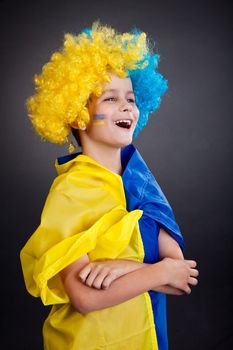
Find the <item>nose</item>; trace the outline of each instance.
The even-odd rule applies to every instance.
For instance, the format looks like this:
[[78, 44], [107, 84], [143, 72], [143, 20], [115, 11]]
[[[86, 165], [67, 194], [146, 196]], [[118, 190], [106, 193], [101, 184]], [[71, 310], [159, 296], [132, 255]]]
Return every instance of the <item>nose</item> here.
[[120, 111], [123, 112], [128, 112], [126, 111], [131, 112], [132, 110], [132, 105], [127, 101], [123, 101], [120, 107]]

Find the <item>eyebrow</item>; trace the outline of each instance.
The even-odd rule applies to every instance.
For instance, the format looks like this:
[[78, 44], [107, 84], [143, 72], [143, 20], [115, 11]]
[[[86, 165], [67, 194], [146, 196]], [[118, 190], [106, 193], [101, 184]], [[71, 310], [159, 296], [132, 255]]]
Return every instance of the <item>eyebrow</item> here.
[[[119, 89], [108, 89], [103, 92], [103, 93], [112, 92], [119, 92]], [[133, 93], [134, 95], [134, 91], [130, 90], [129, 90], [125, 93]]]

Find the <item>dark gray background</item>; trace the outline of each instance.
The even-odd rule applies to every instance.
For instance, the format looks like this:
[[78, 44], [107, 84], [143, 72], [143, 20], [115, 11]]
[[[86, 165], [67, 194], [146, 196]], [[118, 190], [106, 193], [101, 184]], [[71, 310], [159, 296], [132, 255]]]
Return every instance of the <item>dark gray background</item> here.
[[230, 215], [232, 211], [232, 174], [231, 170], [232, 150], [232, 34], [230, 1], [143, 1], [139, 4], [135, 1], [72, 1], [36, 2], [22, 1], [15, 5], [10, 1], [0, 1], [1, 17], [1, 152], [1, 203], [2, 207], [1, 230], [1, 328], [3, 349], [42, 349], [41, 327], [49, 309], [42, 306], [40, 300], [32, 298], [25, 290], [19, 259], [20, 250], [39, 223], [40, 215], [48, 190], [56, 174], [53, 165], [56, 157], [67, 153], [66, 147], [41, 142], [31, 128], [24, 105], [26, 98], [33, 94], [33, 77], [50, 58], [51, 54], [61, 46], [65, 32], [77, 33], [98, 18], [104, 23], [111, 25], [120, 31], [126, 31], [135, 26], [148, 33], [155, 40], [157, 49], [161, 57], [159, 69], [169, 81], [169, 89], [158, 112], [152, 115], [148, 126], [138, 137], [135, 143], [156, 177], [174, 210], [175, 215], [183, 233], [186, 244], [185, 256], [198, 260], [200, 274], [199, 283], [190, 296], [168, 298], [168, 319], [170, 350], [180, 350], [233, 349], [232, 310], [232, 221]]

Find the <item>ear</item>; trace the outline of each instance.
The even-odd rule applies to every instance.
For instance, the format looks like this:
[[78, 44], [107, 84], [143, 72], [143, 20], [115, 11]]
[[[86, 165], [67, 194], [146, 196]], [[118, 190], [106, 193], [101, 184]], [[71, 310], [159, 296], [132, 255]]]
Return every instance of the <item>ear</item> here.
[[77, 123], [79, 122], [73, 122], [70, 126], [72, 127], [70, 128], [81, 130], [86, 130], [86, 126], [84, 122], [80, 121], [82, 122]]

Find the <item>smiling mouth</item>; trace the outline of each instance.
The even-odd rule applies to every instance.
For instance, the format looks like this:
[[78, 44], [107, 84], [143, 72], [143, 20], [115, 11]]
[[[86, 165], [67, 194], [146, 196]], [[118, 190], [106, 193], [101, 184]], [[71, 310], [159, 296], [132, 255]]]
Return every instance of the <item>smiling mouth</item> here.
[[118, 120], [113, 123], [119, 127], [127, 129], [131, 129], [130, 128], [132, 124], [132, 120], [126, 119], [121, 119], [123, 120]]

